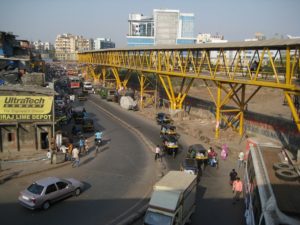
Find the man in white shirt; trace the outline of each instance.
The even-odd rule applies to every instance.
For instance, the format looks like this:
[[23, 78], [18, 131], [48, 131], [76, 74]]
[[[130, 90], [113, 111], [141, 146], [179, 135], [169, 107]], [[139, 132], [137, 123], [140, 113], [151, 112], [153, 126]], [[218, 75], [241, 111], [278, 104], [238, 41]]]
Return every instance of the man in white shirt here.
[[62, 152], [62, 153], [66, 154], [66, 149], [68, 148], [64, 145], [63, 144], [60, 148], [60, 149]]
[[46, 156], [47, 154], [47, 157], [50, 161], [51, 157], [51, 153], [50, 150], [48, 150]]
[[239, 168], [243, 165], [244, 159], [244, 153], [245, 152], [241, 151], [238, 156], [238, 168]]
[[158, 158], [160, 157], [160, 148], [158, 144], [155, 149], [155, 162], [157, 159]]
[[80, 158], [79, 157], [79, 151], [77, 147], [75, 147], [72, 152], [72, 155], [74, 159], [74, 162], [72, 163], [72, 167], [79, 167]]

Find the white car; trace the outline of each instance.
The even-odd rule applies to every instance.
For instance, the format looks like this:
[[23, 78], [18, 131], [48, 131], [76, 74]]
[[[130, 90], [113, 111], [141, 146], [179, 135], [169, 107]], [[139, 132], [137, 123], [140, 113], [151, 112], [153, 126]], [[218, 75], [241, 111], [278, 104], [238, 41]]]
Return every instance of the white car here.
[[84, 83], [83, 81], [83, 88], [87, 90], [91, 90], [93, 87], [91, 82], [89, 82], [85, 81]]
[[73, 195], [77, 196], [80, 195], [84, 188], [84, 184], [81, 182], [73, 178], [69, 178], [63, 179], [55, 177], [48, 177], [37, 181], [33, 183], [26, 189], [21, 192], [18, 199], [20, 204], [25, 207], [33, 210], [39, 208], [46, 210], [50, 207], [50, 205], [57, 201]]

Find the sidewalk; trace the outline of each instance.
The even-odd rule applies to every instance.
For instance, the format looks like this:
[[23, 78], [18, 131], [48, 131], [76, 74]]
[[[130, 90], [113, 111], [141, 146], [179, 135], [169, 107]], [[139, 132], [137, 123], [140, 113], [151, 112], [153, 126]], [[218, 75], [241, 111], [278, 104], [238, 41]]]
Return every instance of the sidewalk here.
[[70, 164], [70, 162], [68, 161], [58, 164], [51, 164], [49, 159], [45, 158], [37, 157], [39, 158], [34, 158], [29, 160], [7, 161], [2, 161], [1, 163], [0, 180], [0, 185], [12, 179], [17, 178], [23, 177], [38, 173], [47, 171], [65, 166]]

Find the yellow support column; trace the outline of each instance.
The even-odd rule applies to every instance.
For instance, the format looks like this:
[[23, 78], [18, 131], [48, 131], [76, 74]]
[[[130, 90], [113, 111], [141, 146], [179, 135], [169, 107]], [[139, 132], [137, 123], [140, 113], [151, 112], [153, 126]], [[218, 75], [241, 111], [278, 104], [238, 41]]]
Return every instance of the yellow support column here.
[[176, 110], [177, 108], [177, 104], [173, 88], [172, 83], [170, 77], [171, 76], [167, 76], [167, 79], [168, 83], [171, 96], [171, 108], [172, 110]]
[[217, 94], [216, 111], [216, 126], [215, 137], [218, 138], [219, 138], [221, 118], [221, 93], [222, 85], [219, 81], [217, 84]]
[[290, 84], [291, 82], [291, 70], [290, 55], [290, 49], [291, 48], [287, 47], [286, 52], [286, 84]]
[[137, 78], [139, 78], [140, 86], [140, 106], [142, 110], [144, 105], [143, 99], [144, 95], [144, 90], [145, 78], [144, 74], [141, 73], [140, 77]]
[[239, 129], [239, 133], [242, 137], [243, 134], [244, 128], [244, 119], [245, 103], [245, 90], [246, 88], [244, 84], [242, 87], [241, 99], [240, 108], [240, 118]]
[[123, 87], [126, 88], [127, 86], [127, 84], [131, 76], [131, 70], [128, 70], [122, 83]]
[[119, 75], [118, 69], [113, 67], [112, 70], [114, 77], [115, 75], [116, 83], [116, 88], [119, 89], [123, 86], [122, 85]]
[[[102, 80], [104, 86], [106, 86], [105, 82], [106, 80], [106, 68], [104, 67], [102, 67], [101, 71], [102, 71], [101, 75], [102, 75]], [[100, 77], [101, 77], [101, 76], [100, 76]]]
[[285, 92], [284, 91], [285, 97], [291, 110], [293, 118], [295, 122], [298, 129], [299, 132], [300, 130], [300, 121], [299, 116], [297, 112], [297, 110], [289, 93]]

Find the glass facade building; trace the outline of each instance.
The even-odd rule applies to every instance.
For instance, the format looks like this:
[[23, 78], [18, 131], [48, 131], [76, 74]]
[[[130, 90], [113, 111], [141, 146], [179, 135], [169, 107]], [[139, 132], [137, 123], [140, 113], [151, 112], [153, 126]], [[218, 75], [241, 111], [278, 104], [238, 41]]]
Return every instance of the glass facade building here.
[[180, 37], [185, 38], [194, 38], [194, 14], [181, 14], [180, 17], [180, 24], [179, 22], [180, 28], [179, 26], [180, 33]]
[[131, 47], [138, 46], [153, 46], [154, 44], [154, 37], [148, 37], [134, 36], [130, 36], [132, 37], [127, 37], [127, 45]]
[[196, 38], [194, 36], [194, 13], [182, 13], [178, 10], [169, 10], [153, 9], [153, 17], [148, 17], [141, 14], [129, 14], [129, 28], [127, 38], [127, 46], [151, 46], [158, 45], [181, 44], [193, 44], [196, 42]]

